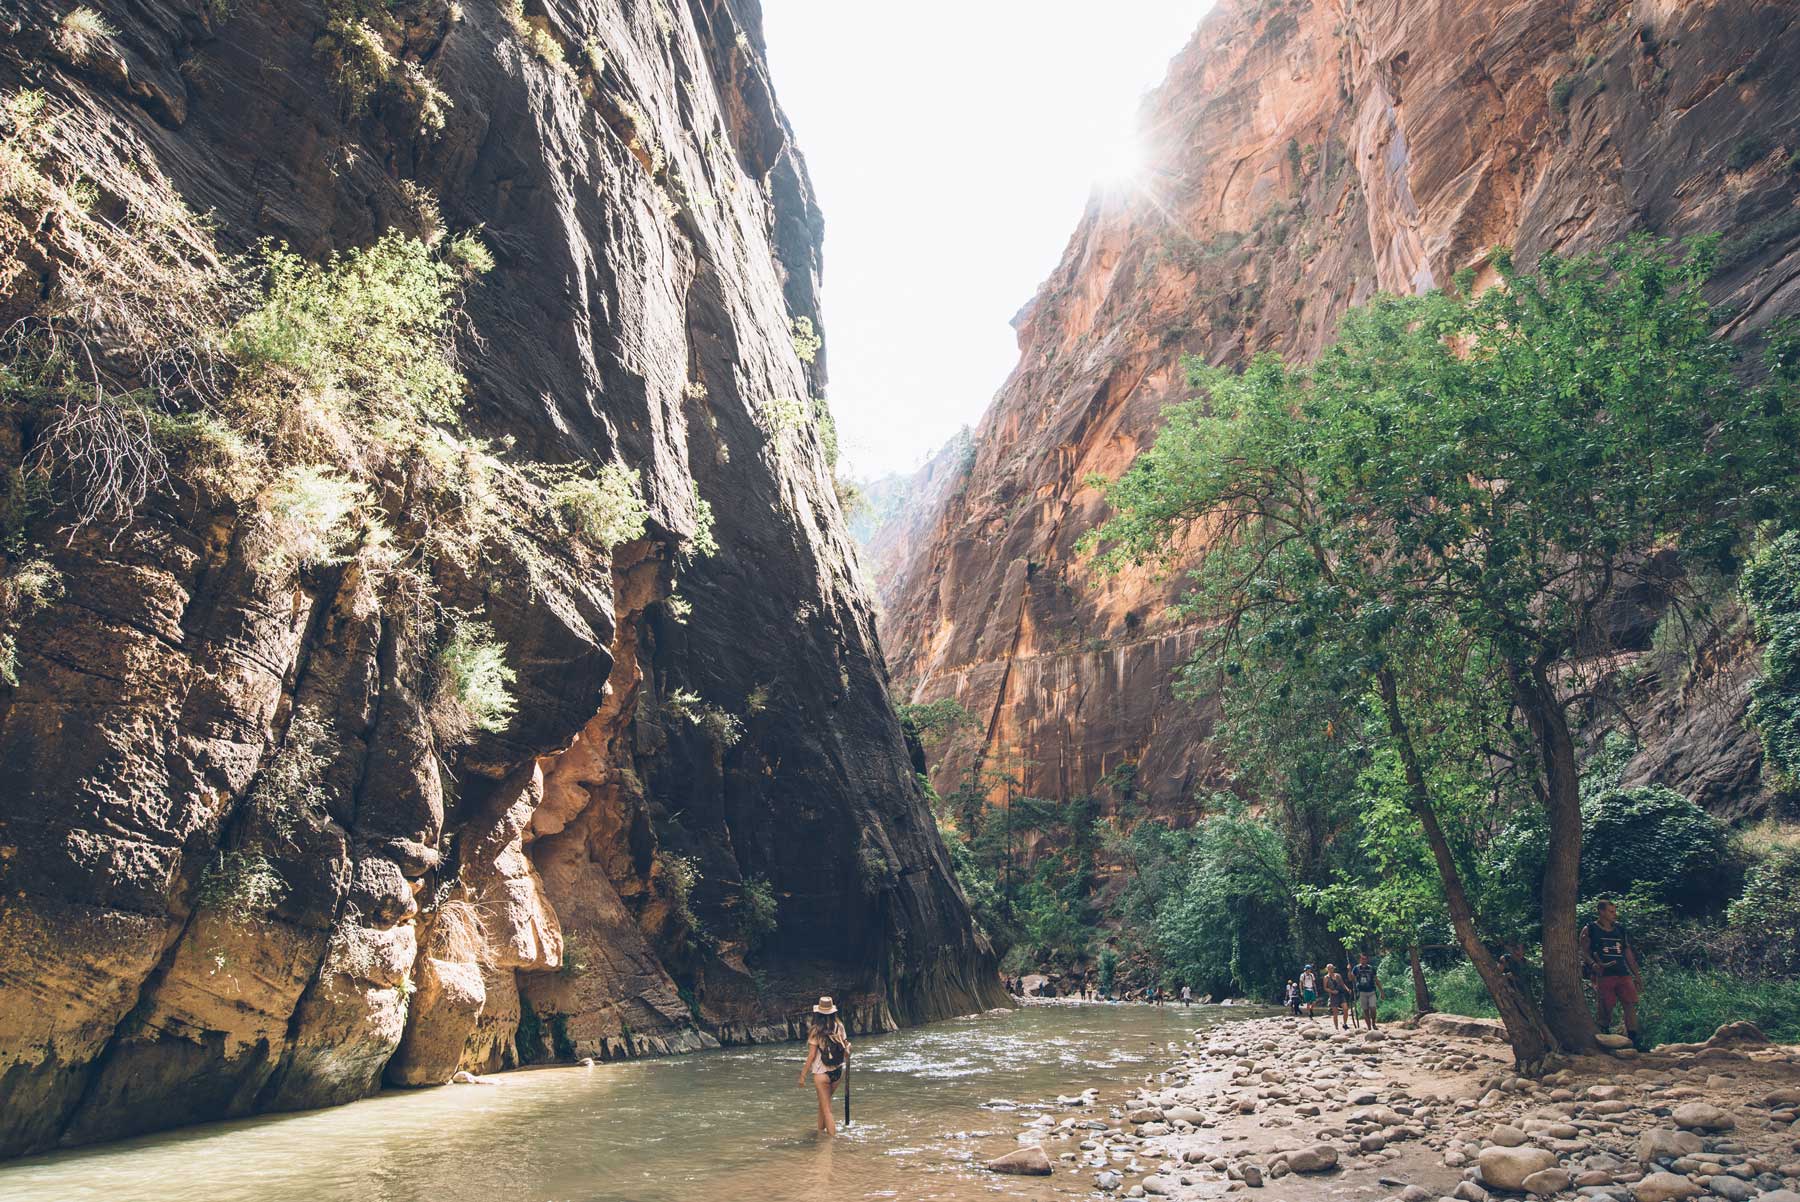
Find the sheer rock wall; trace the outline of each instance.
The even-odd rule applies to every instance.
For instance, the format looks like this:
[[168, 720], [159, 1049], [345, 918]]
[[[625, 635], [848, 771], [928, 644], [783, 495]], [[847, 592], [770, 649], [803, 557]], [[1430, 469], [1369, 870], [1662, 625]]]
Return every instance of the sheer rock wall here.
[[[385, 51], [433, 81], [450, 105], [440, 134], [388, 90], [353, 116], [327, 70], [320, 35], [344, 3], [175, 0], [95, 4], [111, 31], [85, 56], [58, 41], [65, 6], [26, 0], [0, 12], [0, 95], [41, 88], [63, 136], [117, 170], [161, 177], [234, 254], [271, 237], [316, 260], [419, 221], [414, 187], [435, 190], [449, 229], [479, 228], [498, 265], [469, 291], [463, 352], [469, 429], [539, 461], [622, 461], [640, 472], [651, 515], [645, 535], [593, 566], [536, 529], [549, 574], [534, 582], [504, 560], [439, 565], [436, 585], [445, 603], [486, 614], [517, 673], [515, 719], [449, 756], [432, 739], [420, 622], [385, 602], [357, 561], [301, 571], [273, 566], [247, 551], [246, 514], [177, 479], [154, 491], [130, 525], [73, 527], [55, 503], [30, 519], [64, 592], [17, 628], [18, 684], [0, 684], [0, 1156], [233, 1115], [344, 1102], [390, 1083], [420, 1085], [536, 1059], [627, 1056], [789, 1036], [812, 997], [835, 992], [865, 1031], [1002, 1004], [991, 957], [957, 890], [885, 692], [886, 674], [816, 430], [777, 437], [757, 415], [773, 398], [821, 391], [825, 366], [796, 356], [789, 320], [818, 317], [821, 217], [766, 72], [756, 0], [531, 0], [524, 17], [563, 63], [533, 50], [495, 0], [401, 0]], [[303, 711], [324, 724], [316, 806], [277, 813], [249, 802]], [[247, 923], [207, 903], [201, 884], [224, 852], [271, 849], [272, 902]], [[44, 243], [7, 271], [7, 320], [60, 288], [48, 225]], [[750, 881], [768, 882], [777, 923], [752, 953], [742, 914]], [[9, 473], [30, 453], [32, 431], [11, 405], [0, 438]], [[716, 555], [695, 551], [700, 499], [716, 514]], [[699, 723], [691, 696], [739, 725]]]

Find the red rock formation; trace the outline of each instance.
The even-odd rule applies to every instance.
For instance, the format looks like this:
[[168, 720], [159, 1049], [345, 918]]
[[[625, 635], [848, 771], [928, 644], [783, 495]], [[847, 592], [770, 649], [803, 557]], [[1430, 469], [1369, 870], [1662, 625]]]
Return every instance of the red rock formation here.
[[1188, 398], [1178, 361], [1185, 353], [1228, 364], [1265, 350], [1303, 361], [1322, 348], [1342, 311], [1376, 292], [1431, 288], [1464, 268], [1484, 273], [1490, 246], [1510, 244], [1523, 256], [1597, 246], [1635, 231], [1726, 234], [1717, 293], [1730, 334], [1749, 337], [1800, 304], [1800, 219], [1794, 154], [1800, 147], [1800, 14], [1792, 4], [1728, 0], [1689, 3], [1543, 0], [1223, 0], [1140, 111], [1151, 164], [1136, 185], [1095, 196], [1053, 275], [1017, 318], [1021, 361], [977, 428], [971, 455], [934, 461], [911, 486], [907, 505], [870, 543], [887, 650], [913, 700], [955, 697], [977, 715], [982, 729], [951, 744], [932, 769], [939, 788], [954, 786], [972, 761], [1020, 764], [1027, 793], [1061, 798], [1086, 793], [1115, 765], [1134, 761], [1139, 792], [1170, 807], [1223, 776], [1207, 744], [1208, 709], [1170, 700], [1170, 675], [1193, 648], [1193, 632], [1167, 613], [1181, 583], [1140, 573], [1101, 583], [1084, 570], [1074, 544], [1105, 515], [1090, 475], [1118, 475], [1153, 438], [1162, 406]]

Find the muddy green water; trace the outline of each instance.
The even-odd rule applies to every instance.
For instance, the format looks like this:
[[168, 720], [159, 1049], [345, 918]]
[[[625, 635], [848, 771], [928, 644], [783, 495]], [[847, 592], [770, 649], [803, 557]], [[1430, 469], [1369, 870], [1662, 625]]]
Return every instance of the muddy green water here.
[[[1096, 1085], [1103, 1093], [1098, 1118], [1146, 1073], [1167, 1066], [1169, 1045], [1204, 1027], [1255, 1016], [1251, 1009], [1096, 1004], [1033, 1006], [1012, 1013], [977, 1016], [857, 1041], [851, 1081], [853, 1126], [831, 1141], [814, 1137], [814, 1091], [795, 1087], [801, 1052], [790, 1044], [595, 1067], [546, 1069], [503, 1075], [501, 1084], [389, 1093], [334, 1109], [211, 1125], [0, 1165], [0, 1199], [39, 1202], [846, 1202], [864, 1199], [941, 1200], [1090, 1197], [1092, 1177], [1000, 1178], [976, 1167], [1018, 1144], [1016, 1136], [1041, 1102], [1058, 1118], [1074, 1112], [1054, 1107], [1055, 1096]], [[1021, 1104], [1015, 1111], [983, 1107], [996, 1098]]]

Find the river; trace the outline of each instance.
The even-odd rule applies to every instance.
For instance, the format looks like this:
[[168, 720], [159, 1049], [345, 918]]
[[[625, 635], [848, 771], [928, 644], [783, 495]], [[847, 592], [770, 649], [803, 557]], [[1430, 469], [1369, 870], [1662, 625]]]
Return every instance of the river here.
[[[722, 1202], [798, 1202], [891, 1199], [924, 1202], [1001, 1198], [1046, 1199], [1091, 1196], [1091, 1177], [1012, 1178], [986, 1173], [979, 1164], [1018, 1145], [1016, 1135], [1042, 1102], [1057, 1119], [1074, 1112], [1054, 1106], [1056, 1094], [1102, 1089], [1101, 1119], [1127, 1086], [1172, 1060], [1167, 1047], [1203, 1027], [1261, 1014], [1252, 1008], [1058, 1004], [950, 1021], [857, 1041], [851, 1079], [853, 1125], [833, 1141], [815, 1137], [813, 1090], [796, 1088], [799, 1046], [774, 1045], [583, 1068], [560, 1067], [505, 1074], [500, 1084], [388, 1093], [337, 1108], [214, 1124], [0, 1165], [0, 1199], [39, 1202]], [[997, 1098], [1019, 1103], [1018, 1110], [983, 1106]], [[1053, 1157], [1073, 1143], [1047, 1145]]]

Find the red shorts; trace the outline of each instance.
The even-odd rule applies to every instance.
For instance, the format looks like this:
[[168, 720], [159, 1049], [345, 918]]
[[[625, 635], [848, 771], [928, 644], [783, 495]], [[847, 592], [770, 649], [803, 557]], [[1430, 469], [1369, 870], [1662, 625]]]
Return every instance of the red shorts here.
[[1630, 976], [1604, 976], [1597, 979], [1595, 983], [1596, 996], [1601, 1007], [1609, 1009], [1615, 1005], [1622, 1003], [1635, 1005], [1640, 1000], [1636, 980]]

